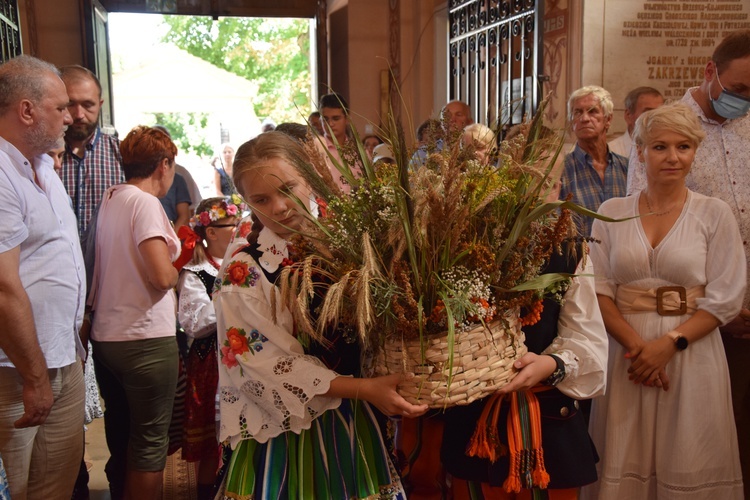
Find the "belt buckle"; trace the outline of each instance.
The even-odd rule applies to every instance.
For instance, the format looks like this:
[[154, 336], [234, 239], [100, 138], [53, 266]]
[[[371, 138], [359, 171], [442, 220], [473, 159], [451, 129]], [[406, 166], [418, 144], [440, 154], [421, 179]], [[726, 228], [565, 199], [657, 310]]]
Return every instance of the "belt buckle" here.
[[[664, 286], [656, 289], [656, 305], [657, 313], [662, 316], [677, 316], [687, 314], [687, 309], [686, 288], [681, 286]], [[678, 309], [666, 309], [663, 300], [664, 294], [669, 292], [677, 292], [679, 295], [680, 304]]]

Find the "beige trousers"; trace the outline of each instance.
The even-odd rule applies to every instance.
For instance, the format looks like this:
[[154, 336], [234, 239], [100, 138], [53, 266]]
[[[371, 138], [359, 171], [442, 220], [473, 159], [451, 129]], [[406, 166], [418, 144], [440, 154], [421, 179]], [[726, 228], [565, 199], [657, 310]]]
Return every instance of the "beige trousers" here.
[[23, 415], [22, 380], [15, 368], [0, 367], [0, 452], [5, 466], [12, 500], [70, 500], [83, 454], [84, 440], [83, 436], [85, 393], [85, 385], [81, 363], [77, 362], [62, 368], [48, 370], [54, 399], [54, 403], [44, 425], [21, 429], [14, 428], [13, 423]]

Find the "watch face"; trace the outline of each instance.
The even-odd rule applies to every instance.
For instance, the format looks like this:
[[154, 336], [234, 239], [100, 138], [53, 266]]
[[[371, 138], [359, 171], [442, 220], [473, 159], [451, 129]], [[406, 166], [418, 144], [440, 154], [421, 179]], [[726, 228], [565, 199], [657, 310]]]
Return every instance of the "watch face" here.
[[686, 338], [682, 336], [680, 336], [675, 339], [676, 348], [677, 346], [678, 350], [685, 350], [688, 346], [688, 342]]

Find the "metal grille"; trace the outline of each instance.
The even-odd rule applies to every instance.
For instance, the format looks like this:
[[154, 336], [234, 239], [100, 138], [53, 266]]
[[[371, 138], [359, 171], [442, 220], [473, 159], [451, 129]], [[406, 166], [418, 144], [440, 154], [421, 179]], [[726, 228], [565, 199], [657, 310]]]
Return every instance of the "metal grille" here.
[[462, 100], [471, 106], [475, 121], [497, 126], [520, 123], [526, 113], [533, 113], [539, 103], [541, 91], [539, 79], [542, 59], [541, 26], [543, 0], [449, 0], [449, 34], [448, 47], [449, 69], [448, 100]]
[[17, 4], [16, 0], [0, 0], [0, 63], [4, 62], [22, 53], [21, 37], [19, 26], [19, 20]]

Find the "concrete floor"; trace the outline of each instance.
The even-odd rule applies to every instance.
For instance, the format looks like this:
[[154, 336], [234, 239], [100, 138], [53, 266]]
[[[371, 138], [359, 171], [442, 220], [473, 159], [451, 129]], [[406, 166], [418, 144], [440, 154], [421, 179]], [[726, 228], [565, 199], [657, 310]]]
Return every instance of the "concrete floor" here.
[[109, 487], [104, 471], [104, 467], [109, 456], [104, 433], [104, 421], [102, 417], [94, 420], [91, 424], [87, 425], [87, 430], [85, 434], [85, 460], [92, 463], [92, 467], [89, 472], [89, 482], [90, 500], [110, 500]]

